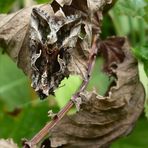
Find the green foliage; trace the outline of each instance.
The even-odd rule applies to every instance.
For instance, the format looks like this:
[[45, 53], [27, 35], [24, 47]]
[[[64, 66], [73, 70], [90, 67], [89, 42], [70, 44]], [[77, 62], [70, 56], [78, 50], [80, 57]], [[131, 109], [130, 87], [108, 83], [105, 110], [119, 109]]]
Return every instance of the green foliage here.
[[[145, 109], [145, 113], [148, 118], [148, 66], [148, 37], [146, 33], [147, 31], [148, 33], [148, 0], [125, 0], [127, 1], [122, 0], [118, 0], [118, 1], [114, 7], [109, 13], [109, 15], [112, 21], [114, 26], [113, 27], [116, 33], [116, 35], [123, 36], [128, 36], [128, 40], [129, 39], [132, 46], [132, 51], [136, 58], [138, 59], [140, 79], [144, 86], [146, 94]], [[112, 148], [142, 148], [146, 148], [148, 144], [147, 140], [146, 139], [142, 137], [147, 137], [148, 134], [146, 130], [145, 130], [147, 126], [147, 120], [142, 118], [141, 118], [138, 123], [137, 127], [131, 135], [126, 138], [122, 139], [118, 141], [113, 144]]]
[[[24, 137], [29, 139], [30, 138], [36, 134], [44, 125], [49, 119], [48, 120], [47, 113], [49, 109], [47, 100], [46, 102], [39, 103], [34, 106], [30, 105], [24, 106], [24, 107], [20, 109], [19, 113], [15, 115], [11, 115], [11, 113], [4, 111], [6, 110], [1, 110], [0, 115], [0, 138], [6, 138], [10, 137], [14, 139], [14, 141], [21, 145], [21, 139]], [[55, 111], [56, 110], [57, 112], [57, 109], [53, 110]]]
[[13, 5], [15, 1], [11, 0], [0, 0], [0, 13], [6, 13], [10, 11], [12, 7], [12, 5]]
[[[55, 92], [55, 98], [57, 102], [59, 107], [62, 108], [68, 101], [71, 97], [76, 91], [79, 87], [82, 81], [82, 79], [78, 76], [74, 75], [70, 75], [68, 79], [66, 78], [62, 81], [59, 87]], [[103, 59], [99, 58], [96, 62], [93, 73], [92, 74], [91, 79], [88, 86], [88, 90], [91, 91], [93, 90], [91, 89], [95, 89], [100, 95], [104, 95], [111, 81], [111, 79], [109, 80], [108, 76], [103, 73], [102, 71]]]
[[36, 2], [40, 4], [52, 2], [52, 0], [35, 0]]
[[148, 76], [147, 78], [143, 68], [143, 64], [142, 63], [138, 63], [140, 64], [137, 66], [139, 66], [139, 70], [140, 80], [142, 82], [145, 89], [146, 98], [145, 105], [145, 114], [148, 119]]
[[148, 142], [147, 140], [148, 130], [145, 129], [147, 129], [148, 121], [146, 118], [142, 117], [141, 117], [139, 121], [137, 122], [133, 132], [128, 136], [120, 139], [111, 146], [111, 148], [147, 148]]
[[145, 72], [148, 77], [148, 46], [143, 46], [145, 47], [133, 48], [133, 51], [137, 58], [142, 62], [143, 62]]
[[20, 69], [18, 69], [15, 63], [11, 60], [9, 58], [7, 55], [2, 55], [1, 53], [0, 58], [0, 76], [1, 74], [0, 81], [0, 99], [5, 103], [5, 107], [9, 110], [13, 110], [13, 109], [22, 105], [23, 104], [27, 103], [27, 102], [31, 100], [29, 100], [30, 94], [29, 85], [28, 81], [29, 82], [27, 78]]
[[111, 77], [109, 80], [109, 78], [105, 73], [104, 74], [102, 70], [103, 68], [103, 62], [104, 62], [102, 58], [100, 57], [99, 57], [96, 62], [94, 68], [94, 70], [91, 77], [90, 81], [88, 85], [88, 90], [92, 91], [92, 89], [95, 89], [97, 92], [98, 93], [101, 95], [104, 95], [107, 90], [108, 87], [112, 80]]
[[41, 3], [46, 3], [48, 1], [46, 0], [36, 0], [36, 2], [40, 4]]
[[[114, 25], [114, 28], [117, 35], [124, 36], [128, 36], [128, 40], [129, 38], [131, 45], [132, 43], [132, 49], [133, 53], [140, 63], [142, 62], [143, 66], [141, 67], [141, 65], [139, 70], [140, 72], [141, 78], [142, 83], [143, 83], [146, 91], [147, 100], [148, 98], [148, 86], [147, 81], [146, 74], [148, 77], [148, 37], [146, 33], [147, 31], [148, 33], [148, 21], [147, 16], [148, 4], [148, 0], [129, 0], [125, 1], [121, 0], [118, 0], [118, 1], [114, 7], [109, 13], [110, 16]], [[145, 67], [144, 68], [146, 75], [144, 75], [142, 67]], [[147, 106], [148, 106], [146, 102], [146, 104], [145, 107], [148, 108]], [[147, 109], [144, 110], [146, 110], [146, 114], [148, 114]], [[146, 80], [144, 81], [142, 81], [142, 80]]]
[[73, 95], [80, 85], [82, 81], [79, 76], [70, 75], [68, 79], [66, 78], [62, 81], [59, 87], [55, 92], [55, 98], [57, 102], [59, 107], [61, 108], [68, 102], [72, 95]]
[[146, 42], [148, 41], [148, 38], [145, 33], [147, 31], [148, 27], [148, 23], [146, 19], [145, 20], [145, 16], [147, 16], [147, 12], [146, 10], [148, 7], [148, 3], [144, 0], [129, 0], [125, 1], [121, 0], [118, 0], [118, 1], [114, 7], [109, 13], [110, 16], [114, 25], [115, 30], [117, 35], [125, 36], [125, 35], [129, 37], [129, 39], [134, 47], [138, 47], [137, 46], [141, 48], [141, 47], [146, 46]]
[[[116, 4], [114, 9], [116, 9], [114, 10], [118, 12], [116, 13], [124, 14], [130, 16], [137, 16], [135, 17], [139, 16], [143, 16], [147, 13], [144, 11], [144, 9], [146, 6], [146, 1], [144, 0], [128, 0], [124, 1], [122, 0], [118, 0], [117, 4]], [[142, 14], [141, 12], [142, 9]]]
[[[48, 100], [47, 98], [47, 101], [40, 101], [38, 97], [34, 94], [31, 89], [30, 84], [27, 78], [20, 69], [18, 69], [16, 65], [8, 56], [4, 54], [3, 56], [1, 53], [0, 58], [0, 138], [6, 138], [10, 137], [14, 139], [17, 143], [21, 144], [21, 138], [25, 137], [27, 138], [31, 138], [35, 133], [41, 129], [48, 120], [47, 113], [49, 109]], [[51, 108], [56, 112], [57, 112], [59, 107], [55, 106]]]

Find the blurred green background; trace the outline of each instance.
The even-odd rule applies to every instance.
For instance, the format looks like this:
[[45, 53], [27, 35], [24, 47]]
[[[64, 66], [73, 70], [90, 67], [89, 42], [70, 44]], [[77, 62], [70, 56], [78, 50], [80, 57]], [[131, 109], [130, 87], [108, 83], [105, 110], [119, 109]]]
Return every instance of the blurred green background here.
[[[42, 128], [49, 119], [47, 115], [48, 110], [52, 109], [54, 113], [60, 110], [79, 86], [81, 82], [80, 78], [77, 76], [70, 76], [69, 79], [63, 79], [60, 89], [56, 90], [56, 95], [55, 99], [51, 96], [47, 97], [49, 98], [41, 102], [30, 86], [30, 82], [20, 69], [18, 69], [15, 63], [5, 54], [2, 53], [4, 49], [0, 49], [0, 138], [13, 138], [16, 143], [21, 144], [20, 139], [25, 137], [29, 139], [38, 131]], [[109, 12], [104, 14], [104, 20], [102, 26], [102, 32], [101, 36], [103, 40], [108, 36], [114, 35], [123, 36], [127, 36], [131, 44], [133, 53], [139, 62], [139, 70], [140, 78], [144, 85], [147, 94], [148, 92], [148, 27], [148, 0], [119, 0], [115, 5]], [[120, 139], [114, 143], [111, 147], [114, 148], [148, 148], [148, 121], [146, 117], [148, 117], [148, 105], [146, 100], [145, 106], [145, 110], [136, 124], [134, 131], [127, 137]], [[109, 78], [101, 72], [102, 59], [97, 59], [97, 60], [91, 80], [89, 84], [88, 89], [94, 88], [102, 95], [104, 94], [110, 82]], [[34, 4], [48, 2], [48, 0], [38, 0], [34, 1], [30, 0], [0, 0], [0, 13], [10, 13], [16, 11], [20, 9]]]

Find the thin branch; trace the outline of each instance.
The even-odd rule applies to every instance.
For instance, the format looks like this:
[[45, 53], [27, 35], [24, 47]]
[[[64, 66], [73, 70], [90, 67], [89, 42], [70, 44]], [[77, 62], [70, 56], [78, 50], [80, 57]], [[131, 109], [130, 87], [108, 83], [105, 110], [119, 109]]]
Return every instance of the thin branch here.
[[97, 36], [95, 36], [93, 40], [92, 48], [91, 49], [89, 58], [88, 63], [87, 71], [87, 75], [86, 79], [84, 79], [81, 85], [77, 91], [72, 97], [69, 102], [65, 105], [65, 107], [58, 112], [57, 115], [55, 115], [53, 119], [44, 126], [30, 141], [25, 140], [23, 143], [23, 147], [26, 148], [30, 148], [39, 143], [49, 132], [52, 128], [56, 126], [59, 122], [66, 114], [72, 107], [76, 102], [78, 97], [79, 97], [79, 94], [85, 90], [90, 79], [91, 74], [95, 63], [97, 51], [96, 43], [97, 39]]

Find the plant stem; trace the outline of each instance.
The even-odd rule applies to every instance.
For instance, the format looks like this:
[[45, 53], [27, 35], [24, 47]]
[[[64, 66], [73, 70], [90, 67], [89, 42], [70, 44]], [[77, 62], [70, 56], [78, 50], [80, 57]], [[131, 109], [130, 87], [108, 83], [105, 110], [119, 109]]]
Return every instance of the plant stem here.
[[30, 148], [34, 146], [40, 142], [49, 132], [52, 129], [56, 126], [59, 122], [66, 114], [71, 108], [75, 103], [76, 102], [78, 97], [79, 97], [79, 94], [85, 90], [90, 79], [91, 74], [95, 63], [97, 51], [96, 43], [97, 39], [97, 36], [95, 36], [93, 40], [93, 42], [89, 57], [87, 70], [87, 74], [86, 74], [87, 76], [82, 82], [81, 86], [79, 88], [69, 101], [57, 114], [58, 115], [55, 115], [53, 119], [44, 126], [30, 141], [25, 140], [23, 144], [23, 148]]

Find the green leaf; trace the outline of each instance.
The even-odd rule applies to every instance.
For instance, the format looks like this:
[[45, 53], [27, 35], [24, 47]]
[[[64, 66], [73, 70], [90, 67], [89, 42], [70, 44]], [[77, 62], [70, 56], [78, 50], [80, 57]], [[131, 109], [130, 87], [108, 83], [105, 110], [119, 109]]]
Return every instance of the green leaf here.
[[144, 60], [146, 61], [143, 61], [144, 67], [145, 72], [148, 78], [148, 60]]
[[118, 0], [118, 1], [113, 8], [109, 13], [110, 16], [114, 25], [114, 29], [115, 29], [117, 35], [122, 36], [128, 36], [130, 41], [132, 44], [132, 46], [136, 46], [140, 41], [140, 46], [143, 46], [147, 41], [146, 32], [148, 25], [145, 18], [147, 17], [148, 4], [146, 1], [142, 0], [128, 0], [126, 1], [122, 0]]
[[[15, 142], [17, 142], [20, 146], [21, 144], [21, 139], [24, 138], [31, 139], [46, 123], [49, 119], [47, 115], [48, 110], [50, 110], [48, 103], [48, 100], [44, 101], [38, 101], [38, 103], [34, 106], [33, 106], [30, 104], [26, 106], [22, 109], [18, 115], [13, 116], [3, 111], [0, 112], [0, 137], [7, 138], [13, 138]], [[55, 108], [52, 108], [54, 112], [57, 112], [58, 108], [57, 107], [53, 107]]]
[[138, 60], [140, 60], [140, 62], [138, 64], [139, 70], [140, 80], [142, 83], [144, 87], [146, 96], [145, 107], [145, 112], [147, 119], [148, 117], [148, 47], [146, 46], [139, 48], [132, 48], [133, 53], [134, 53]]
[[136, 48], [132, 48], [132, 50], [138, 59], [142, 61], [144, 60], [148, 60], [148, 47], [147, 46], [143, 46], [143, 47]]
[[12, 7], [12, 5], [13, 5], [15, 1], [9, 0], [0, 0], [0, 13], [6, 13], [10, 11]]
[[[145, 12], [148, 12], [148, 0], [145, 0], [145, 1], [147, 4], [145, 8], [144, 7]], [[148, 23], [148, 17], [147, 13], [145, 13], [144, 18], [147, 23]]]
[[[143, 63], [139, 62], [138, 65], [139, 72], [140, 80], [142, 83], [144, 87], [145, 91], [145, 112], [147, 119], [148, 117], [148, 78], [145, 73], [144, 71], [144, 67]], [[148, 64], [147, 65], [148, 67]]]
[[135, 55], [138, 59], [139, 60], [142, 62], [143, 62], [144, 66], [144, 69], [147, 76], [148, 76], [148, 47], [146, 46], [138, 48], [132, 48], [132, 50]]
[[148, 132], [148, 130], [145, 129], [147, 129], [148, 121], [146, 118], [142, 117], [141, 117], [139, 121], [138, 119], [138, 123], [137, 123], [135, 128], [134, 128], [132, 133], [128, 136], [120, 139], [113, 143], [111, 147], [112, 148], [147, 148], [148, 142], [147, 138]]
[[[118, 13], [123, 14], [130, 16], [144, 16], [145, 14], [144, 7], [148, 6], [147, 5], [145, 1], [146, 0], [125, 0], [127, 1], [122, 0], [118, 0], [115, 6], [115, 8]], [[141, 11], [142, 10], [144, 11]]]
[[108, 89], [108, 87], [112, 80], [110, 79], [109, 78], [102, 70], [103, 68], [103, 62], [104, 62], [102, 58], [99, 57], [96, 61], [92, 75], [90, 81], [88, 85], [88, 90], [92, 91], [92, 90], [94, 87], [98, 94], [99, 93], [100, 95], [104, 95]]
[[50, 3], [54, 0], [34, 0], [38, 2], [37, 3], [41, 4], [42, 2], [42, 4], [45, 3]]
[[[2, 55], [1, 53], [0, 58], [0, 110], [0, 137], [5, 138], [7, 139], [11, 137], [14, 141], [18, 143], [21, 148], [21, 139], [25, 137], [29, 139], [33, 137], [46, 123], [49, 120], [47, 114], [48, 110], [51, 110], [51, 107], [49, 107], [49, 100], [47, 99], [44, 101], [37, 100], [33, 100], [31, 99], [36, 99], [36, 96], [31, 96], [33, 95], [30, 88], [30, 84], [28, 80], [21, 70], [18, 69], [16, 65], [7, 55]], [[59, 109], [56, 105], [52, 108], [53, 112], [57, 112]]]
[[18, 69], [16, 65], [7, 55], [2, 55], [1, 53], [0, 58], [0, 100], [2, 100], [5, 104], [5, 105], [8, 110], [12, 110], [17, 107], [19, 107], [24, 104], [30, 101], [31, 95], [31, 93], [30, 84], [27, 78], [20, 69]]
[[72, 96], [76, 91], [79, 87], [82, 81], [79, 76], [74, 75], [70, 75], [68, 79], [66, 78], [62, 81], [59, 87], [55, 92], [55, 98], [60, 108], [61, 108], [69, 101]]
[[[68, 79], [66, 78], [62, 81], [59, 87], [55, 92], [55, 98], [60, 108], [61, 108], [69, 101], [71, 97], [76, 91], [79, 87], [82, 82], [82, 81], [79, 76], [74, 75], [70, 75], [70, 77]], [[87, 89], [90, 91], [92, 91], [93, 88], [95, 88], [97, 92], [101, 95], [104, 95], [107, 90], [108, 87], [112, 80], [109, 80], [108, 76], [104, 73], [102, 71], [103, 60], [100, 57], [96, 62], [91, 78]]]

